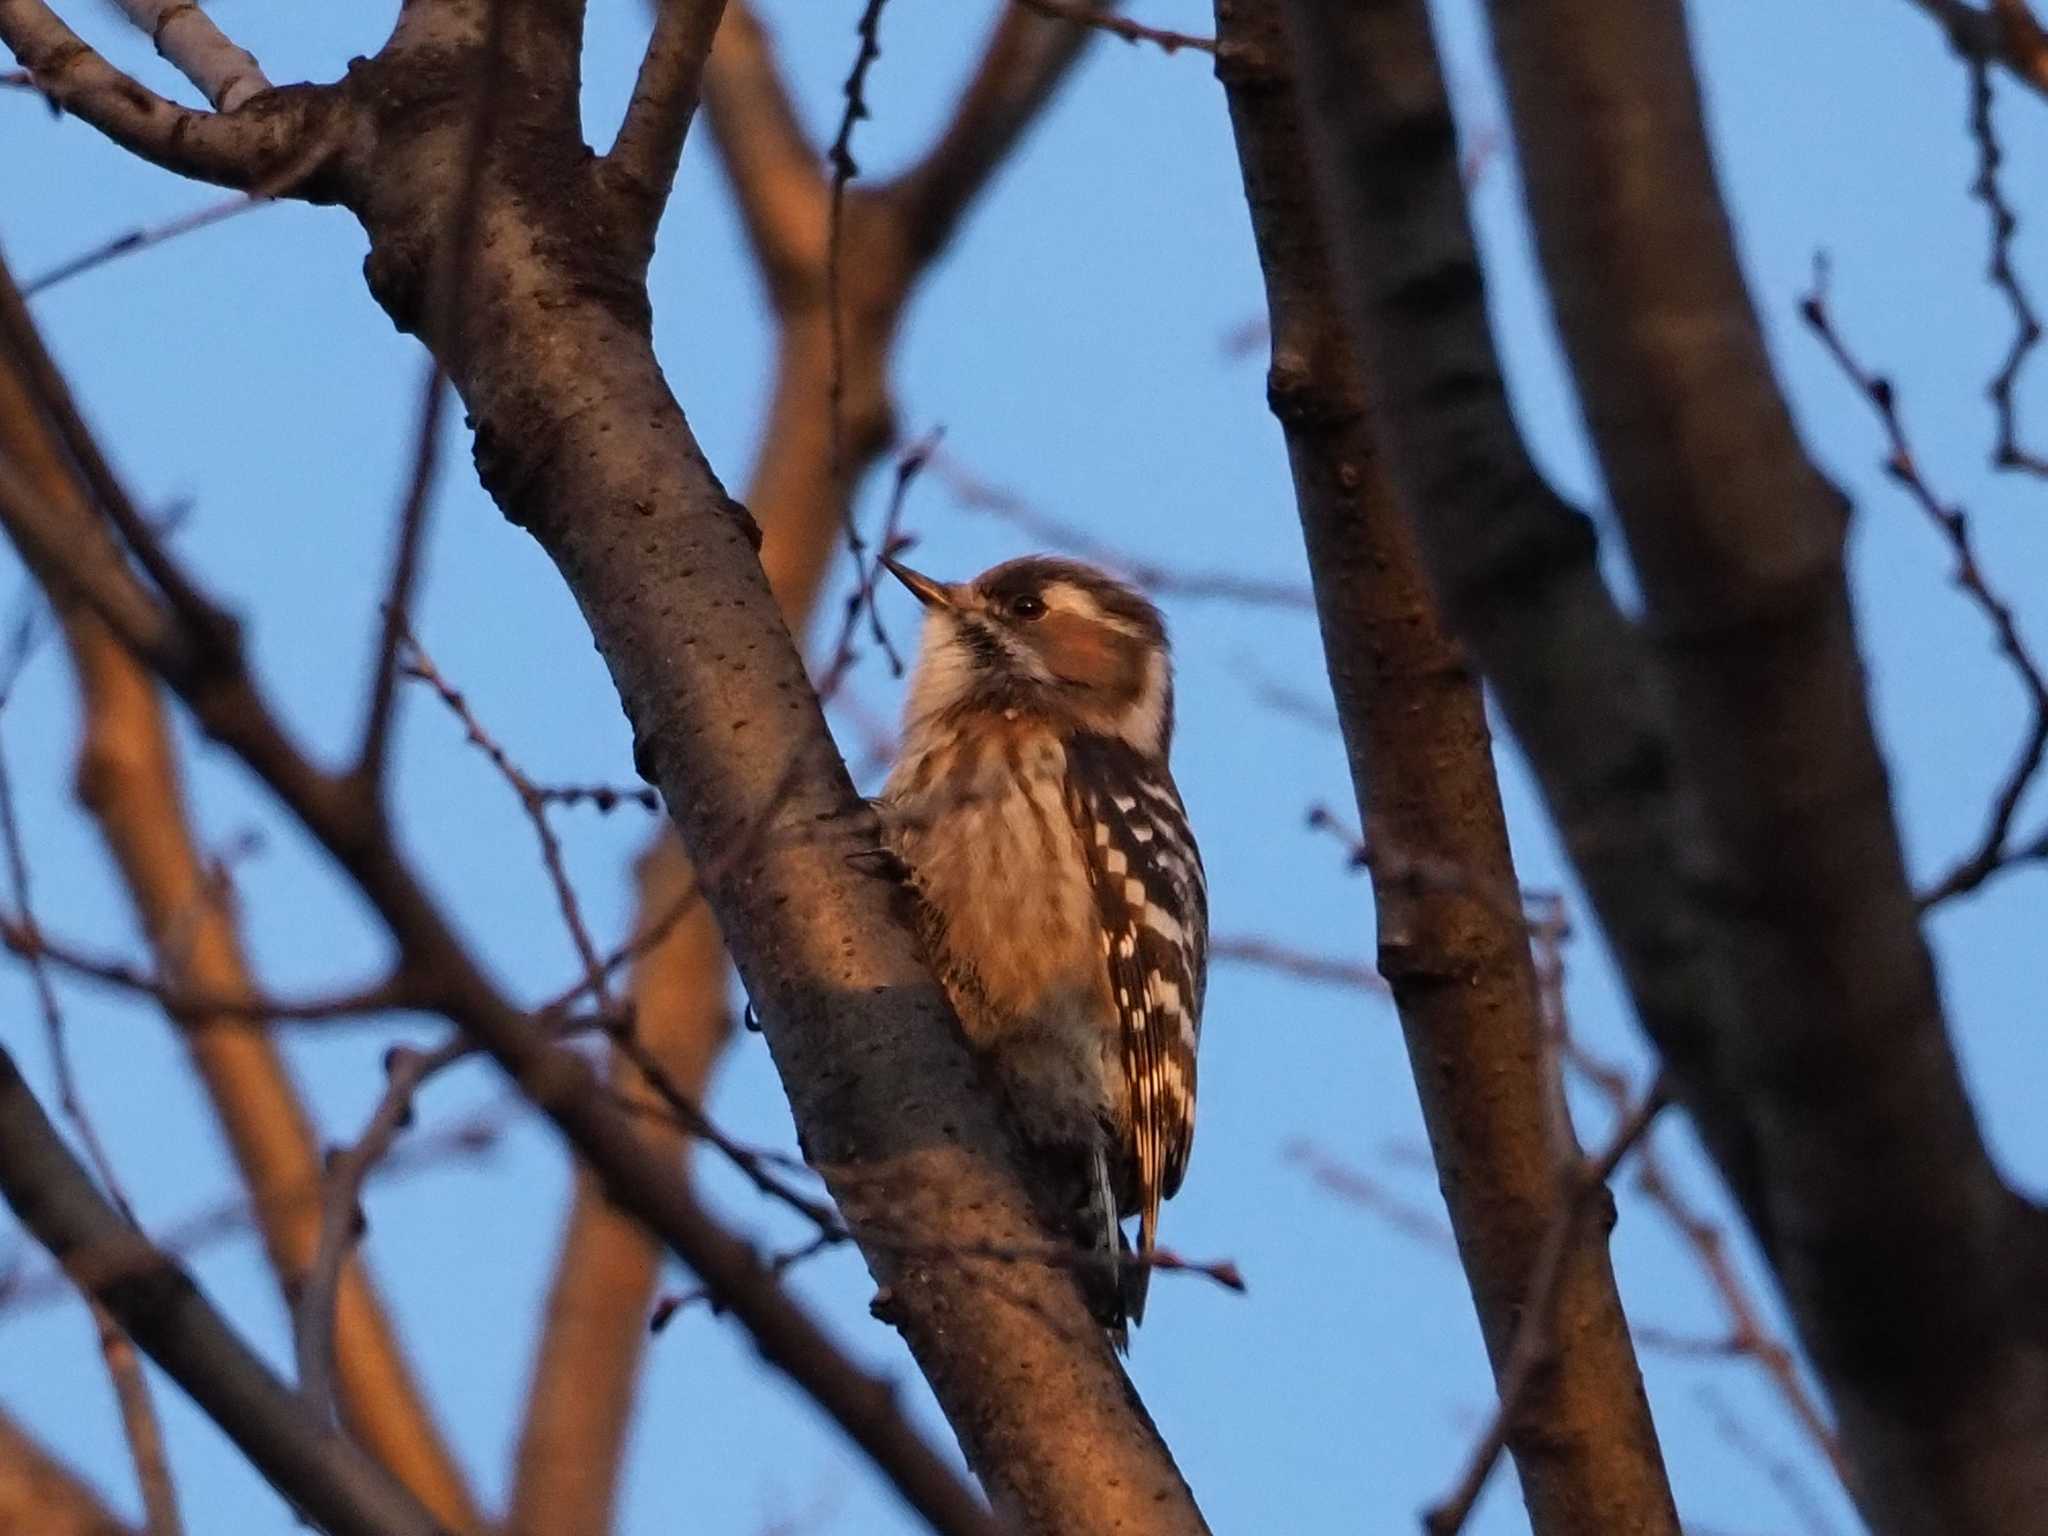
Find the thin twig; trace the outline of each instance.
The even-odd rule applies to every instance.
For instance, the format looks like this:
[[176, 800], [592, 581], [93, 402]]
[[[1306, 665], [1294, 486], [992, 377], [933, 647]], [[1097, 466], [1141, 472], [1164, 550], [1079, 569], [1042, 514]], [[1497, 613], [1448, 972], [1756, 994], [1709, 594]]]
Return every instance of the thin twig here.
[[1185, 570], [1147, 559], [1102, 540], [1086, 528], [1044, 512], [1008, 490], [980, 478], [948, 452], [934, 452], [931, 467], [961, 508], [995, 516], [1046, 544], [1117, 571], [1151, 595], [1192, 600], [1214, 600], [1313, 613], [1313, 595], [1303, 583], [1247, 576], [1239, 573]]
[[2019, 631], [2012, 607], [1991, 589], [1978, 562], [1965, 511], [1944, 503], [1925, 479], [1910, 446], [1892, 381], [1861, 366], [1832, 322], [1826, 303], [1826, 262], [1816, 258], [1814, 286], [1800, 303], [1800, 313], [1844, 375], [1873, 408], [1887, 439], [1886, 473], [1906, 491], [1950, 548], [1954, 560], [1953, 581], [1991, 624], [1998, 652], [2006, 659], [2028, 699], [2030, 718], [2019, 753], [1995, 797], [1987, 823], [1974, 851], [1965, 856], [1918, 898], [1923, 912], [1977, 888], [1997, 873], [2038, 854], [2039, 841], [2016, 848], [2011, 845], [2014, 822], [2023, 799], [2048, 756], [2048, 677]]
[[856, 586], [845, 602], [841, 625], [827, 668], [815, 687], [821, 700], [831, 700], [837, 695], [857, 657], [853, 641], [864, 613], [868, 617], [870, 632], [882, 647], [895, 677], [904, 674], [904, 664], [881, 623], [876, 593], [882, 570], [879, 557], [899, 554], [913, 543], [900, 531], [908, 490], [936, 452], [940, 433], [935, 431], [907, 447], [898, 458], [892, 494], [878, 542], [877, 559], [864, 563], [855, 552]]
[[[132, 1225], [135, 1217], [105, 1147], [85, 1107], [70, 1054], [64, 1017], [54, 986], [38, 948], [32, 945], [25, 956], [42, 1019], [61, 1111], [70, 1122], [108, 1199]], [[33, 909], [30, 871], [20, 828], [11, 775], [0, 752], [0, 840], [3, 844], [18, 928], [31, 937], [39, 933]]]
[[336, 1424], [333, 1341], [336, 1297], [344, 1267], [365, 1227], [359, 1201], [365, 1183], [412, 1117], [412, 1098], [428, 1077], [476, 1049], [459, 1032], [430, 1052], [398, 1047], [387, 1055], [385, 1091], [356, 1143], [331, 1155], [325, 1175], [319, 1241], [292, 1314], [300, 1395], [314, 1420], [331, 1430]]
[[160, 1422], [137, 1351], [116, 1320], [95, 1300], [89, 1305], [112, 1384], [143, 1503], [147, 1536], [181, 1536], [184, 1528], [164, 1444]]
[[[844, 108], [827, 156], [831, 174], [828, 211], [825, 292], [830, 331], [830, 360], [828, 398], [832, 480], [835, 487], [843, 487], [846, 475], [842, 413], [844, 390], [844, 319], [841, 302], [841, 264], [846, 186], [860, 172], [850, 150], [856, 123], [871, 115], [864, 95], [868, 73], [879, 54], [878, 25], [886, 0], [866, 0], [856, 28], [858, 43], [855, 58], [842, 88]], [[851, 498], [845, 497], [844, 535], [858, 569], [862, 564], [863, 541], [854, 522]]]
[[1183, 49], [1214, 55], [1218, 51], [1215, 38], [1148, 26], [1074, 0], [1014, 0], [1019, 4], [1046, 17], [1099, 30], [1129, 43], [1147, 43], [1158, 47], [1169, 56]]
[[597, 950], [566, 865], [561, 844], [547, 816], [548, 799], [483, 727], [462, 693], [445, 680], [400, 615], [399, 631], [406, 658], [401, 667], [405, 675], [427, 684], [463, 726], [469, 742], [483, 752], [517, 796], [538, 840], [542, 861], [565, 926], [584, 971], [586, 984], [601, 1010], [612, 1007], [606, 963]]
[[1287, 1160], [1303, 1167], [1318, 1186], [1347, 1202], [1372, 1212], [1391, 1226], [1420, 1243], [1442, 1252], [1456, 1254], [1453, 1236], [1438, 1214], [1403, 1200], [1364, 1172], [1340, 1161], [1304, 1138], [1290, 1142], [1284, 1150]]
[[23, 297], [33, 297], [118, 258], [138, 252], [270, 204], [275, 200], [241, 194], [208, 204], [155, 225], [139, 225], [62, 262], [22, 284]]
[[1994, 126], [1992, 74], [1988, 60], [1975, 56], [1967, 61], [1970, 80], [1970, 130], [1978, 151], [1978, 169], [1970, 191], [1986, 207], [1990, 233], [1988, 279], [2004, 297], [2012, 314], [2014, 333], [2005, 358], [1986, 389], [1996, 414], [1996, 438], [1991, 462], [1998, 468], [2019, 470], [2048, 479], [2048, 458], [2023, 448], [2019, 439], [2015, 393], [2020, 373], [2042, 337], [2042, 323], [2022, 285], [2012, 259], [2013, 242], [2018, 228], [2018, 216], [2004, 195], [1998, 173], [2005, 157]]
[[1386, 994], [1389, 985], [1372, 965], [1342, 957], [1316, 953], [1258, 936], [1223, 935], [1211, 940], [1208, 951], [1210, 961], [1242, 964], [1308, 981]]
[[410, 473], [398, 518], [391, 573], [381, 610], [380, 633], [356, 773], [376, 793], [385, 780], [403, 642], [407, 636], [407, 617], [416, 582], [440, 456], [440, 428], [448, 387], [439, 357], [430, 355], [423, 379]]

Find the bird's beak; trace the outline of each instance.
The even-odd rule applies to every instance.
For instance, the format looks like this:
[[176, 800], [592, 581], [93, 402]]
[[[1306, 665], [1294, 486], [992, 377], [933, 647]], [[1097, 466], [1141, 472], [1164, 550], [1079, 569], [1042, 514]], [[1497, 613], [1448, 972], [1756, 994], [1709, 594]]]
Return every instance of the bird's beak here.
[[888, 555], [881, 555], [881, 564], [927, 608], [950, 608], [954, 606], [952, 595], [948, 586], [904, 565]]

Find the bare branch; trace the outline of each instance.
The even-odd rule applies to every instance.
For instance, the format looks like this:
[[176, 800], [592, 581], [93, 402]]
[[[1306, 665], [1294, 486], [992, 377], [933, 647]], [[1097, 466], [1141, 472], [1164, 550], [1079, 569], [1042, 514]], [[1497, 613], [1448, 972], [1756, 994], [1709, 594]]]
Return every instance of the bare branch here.
[[1848, 380], [1872, 408], [1886, 437], [1885, 472], [1905, 490], [1949, 548], [1954, 559], [1953, 582], [1990, 623], [1998, 651], [2006, 659], [2028, 701], [2029, 719], [2017, 758], [2000, 786], [1977, 846], [1917, 899], [1923, 912], [1974, 889], [2026, 859], [2026, 849], [2013, 846], [2013, 825], [2022, 802], [2048, 758], [2048, 676], [2019, 631], [2012, 606], [1991, 589], [1977, 559], [1966, 512], [1943, 502], [1926, 480], [1909, 442], [1892, 381], [1861, 366], [1834, 324], [1826, 304], [1824, 263], [1817, 262], [1815, 287], [1801, 300], [1800, 313]]
[[273, 200], [243, 195], [219, 200], [156, 225], [135, 227], [21, 283], [22, 297], [30, 298], [120, 257], [152, 247], [267, 205]]
[[1013, 0], [1017, 5], [1052, 19], [1105, 32], [1129, 43], [1150, 43], [1171, 55], [1183, 48], [1212, 55], [1218, 51], [1217, 41], [1212, 38], [1148, 26], [1104, 11], [1078, 0]]
[[14, 1418], [0, 1411], [0, 1531], [36, 1532], [36, 1536], [146, 1536], [130, 1529], [109, 1510], [94, 1489], [35, 1442]]
[[[909, 1502], [946, 1533], [994, 1536], [995, 1527], [986, 1509], [895, 1408], [886, 1390], [861, 1371], [775, 1285], [749, 1250], [707, 1217], [674, 1168], [648, 1148], [581, 1059], [561, 1049], [497, 993], [348, 781], [317, 769], [285, 734], [235, 659], [197, 677], [172, 665], [184, 649], [174, 644], [151, 656], [211, 737], [233, 750], [327, 849], [378, 910], [416, 974], [427, 976], [444, 1013], [493, 1054], [603, 1176], [613, 1194], [703, 1278], [756, 1338], [766, 1358], [795, 1378], [897, 1484]], [[130, 575], [117, 566], [104, 570], [90, 530], [66, 524], [58, 510], [9, 497], [0, 474], [0, 511], [10, 527], [52, 536], [36, 549], [59, 583], [129, 609], [154, 606]], [[788, 774], [770, 790], [767, 818], [749, 818], [745, 825], [763, 825], [785, 808]], [[731, 850], [758, 870], [760, 849], [743, 836]], [[154, 620], [175, 625], [161, 610]]]
[[293, 1309], [293, 1329], [299, 1377], [299, 1396], [315, 1422], [330, 1430], [335, 1427], [334, 1351], [337, 1296], [345, 1266], [365, 1227], [359, 1201], [366, 1183], [412, 1116], [413, 1096], [429, 1076], [474, 1050], [459, 1034], [431, 1052], [399, 1047], [386, 1056], [387, 1086], [357, 1142], [330, 1156], [323, 1180], [319, 1241]]
[[[292, 184], [274, 187], [279, 196], [291, 191], [317, 167], [300, 163], [305, 151], [324, 137], [324, 120], [340, 106], [331, 88], [300, 87], [269, 92], [232, 112], [211, 113], [181, 108], [145, 88], [91, 49], [40, 0], [0, 0], [0, 37], [44, 94], [139, 157], [183, 175], [247, 191], [275, 182], [286, 172]], [[199, 13], [195, 4], [178, 8]]]
[[1578, 1233], [1603, 1200], [1612, 1205], [1607, 1185], [1623, 1158], [1645, 1135], [1666, 1100], [1661, 1082], [1654, 1083], [1621, 1121], [1603, 1152], [1576, 1169], [1560, 1194], [1559, 1205], [1538, 1252], [1526, 1292], [1526, 1304], [1508, 1356], [1507, 1369], [1499, 1376], [1499, 1406], [1450, 1494], [1427, 1512], [1423, 1523], [1428, 1536], [1455, 1536], [1464, 1526], [1493, 1467], [1506, 1443], [1515, 1417], [1540, 1372], [1553, 1363], [1557, 1354], [1556, 1311], [1566, 1258]]
[[[1371, 871], [1379, 932], [1378, 968], [1392, 988], [1446, 1204], [1503, 1407], [1500, 1437], [1514, 1456], [1533, 1528], [1540, 1533], [1620, 1529], [1676, 1534], [1679, 1526], [1604, 1239], [1556, 1216], [1579, 1154], [1544, 1047], [1542, 1011], [1478, 682], [1439, 610], [1413, 522], [1422, 505], [1406, 500], [1379, 448], [1378, 385], [1349, 336], [1311, 170], [1310, 145], [1280, 4], [1232, 0], [1218, 6], [1219, 58], [1273, 325], [1269, 401], [1285, 436], [1334, 696], [1344, 733], [1359, 813], [1370, 839], [1350, 838], [1352, 862]], [[1520, 1331], [1551, 1296], [1574, 1346], [1540, 1374], [1521, 1364]], [[1331, 51], [1343, 6], [1315, 18], [1320, 49]]]
[[[250, 1191], [271, 1265], [284, 1291], [294, 1290], [316, 1246], [317, 1212], [303, 1197], [319, 1174], [313, 1127], [277, 1047], [257, 1025], [285, 1016], [316, 1018], [423, 1002], [411, 979], [397, 973], [351, 995], [289, 1002], [266, 998], [249, 974], [228, 895], [204, 864], [184, 815], [178, 760], [160, 699], [145, 672], [89, 609], [62, 599], [57, 604], [78, 677], [85, 728], [77, 774], [79, 792], [114, 857], [154, 957], [153, 975], [59, 950], [40, 935], [5, 933], [10, 948], [31, 937], [54, 962], [157, 997], [177, 1025]], [[344, 1409], [349, 1430], [448, 1524], [467, 1531], [481, 1526], [467, 1490], [361, 1265], [350, 1264], [341, 1275], [336, 1328]], [[15, 318], [0, 356], [0, 461], [34, 475], [44, 502], [66, 514], [66, 558], [126, 572], [71, 469], [96, 464], [102, 492], [125, 505], [126, 495], [106, 466], [0, 270], [0, 312]], [[218, 630], [226, 621], [173, 570], [166, 568], [167, 590], [182, 592], [190, 622]], [[56, 441], [68, 421], [72, 438]]]
[[[132, 1222], [133, 1214], [108, 1154], [83, 1101], [69, 1047], [65, 1020], [38, 946], [31, 946], [26, 957], [43, 1025], [48, 1053], [58, 1086], [59, 1106], [85, 1149], [94, 1174], [121, 1214]], [[31, 892], [31, 875], [17, 815], [11, 775], [0, 752], [0, 838], [13, 901], [22, 929], [33, 938], [37, 931]]]
[[[571, 1210], [565, 1225], [517, 1447], [505, 1525], [509, 1536], [549, 1536], [556, 1531], [611, 1530], [631, 1415], [659, 1276], [660, 1249], [654, 1238], [607, 1199], [602, 1184], [587, 1168], [578, 1168]], [[699, 898], [695, 880], [672, 833], [657, 838], [639, 862], [639, 908], [646, 922], [688, 904], [690, 914], [640, 959], [633, 977], [633, 1036], [685, 1098], [700, 1104], [732, 1028], [723, 945]], [[686, 1167], [692, 1144], [624, 1053], [614, 1049], [607, 1078], [613, 1093], [645, 1114], [640, 1131], [671, 1165]]]
[[655, 0], [654, 26], [619, 133], [606, 159], [607, 166], [626, 183], [643, 209], [637, 234], [651, 253], [655, 228], [666, 206], [689, 126], [698, 104], [701, 83], [723, 8], [722, 0]]
[[1914, 0], [1919, 7], [1943, 27], [1956, 51], [1967, 60], [1995, 60], [2036, 91], [2048, 96], [2048, 36], [2024, 0], [1991, 0], [1987, 8], [1970, 5], [1964, 0]]
[[1857, 1502], [1878, 1532], [1995, 1527], [2008, 1510], [2048, 1506], [2048, 1460], [2014, 1450], [2048, 1436], [2048, 1349], [2025, 1302], [2045, 1274], [2040, 1212], [2001, 1180], [1960, 1077], [1873, 726], [1843, 554], [1844, 502], [1808, 456], [1773, 369], [1718, 186], [1682, 7], [1677, 0], [1641, 0], [1621, 10], [1587, 0], [1521, 5], [1489, 5], [1540, 257], [1589, 427], [1642, 590], [1683, 786], [1696, 797], [1697, 863], [1712, 892], [1701, 904], [1730, 960], [1721, 979], [1737, 1004], [1715, 1022], [1717, 1095], [1676, 1078], [1782, 1281], [1801, 1334], [1841, 1418]]
[[1388, 990], [1386, 981], [1372, 966], [1358, 961], [1309, 952], [1260, 936], [1220, 935], [1210, 941], [1209, 954], [1212, 961], [1242, 964], [1310, 981], [1384, 994]]
[[[900, 211], [906, 245], [916, 265], [928, 264], [950, 239], [964, 213], [1043, 110], [1091, 39], [1088, 28], [1055, 22], [1006, 5], [949, 120], [927, 152], [910, 169], [893, 180], [881, 195]], [[1101, 4], [1078, 8], [1085, 17], [1108, 23], [1116, 0], [1102, 0]]]
[[[1992, 117], [1993, 95], [1990, 65], [1980, 57], [1968, 60], [1971, 104], [1970, 129], [1978, 150], [1978, 173], [1971, 186], [1972, 193], [1985, 207], [1989, 219], [1990, 247], [1987, 277], [2004, 297], [2012, 313], [2014, 333], [2007, 355], [1986, 389], [1995, 411], [1996, 433], [1992, 461], [1997, 468], [2021, 470], [2037, 477], [2048, 477], [2048, 458], [2025, 448], [2020, 442], [2015, 395], [2019, 376], [2043, 335], [2042, 322], [2021, 282], [2011, 257], [2018, 226], [2017, 214], [2004, 196], [1998, 174], [2004, 157]], [[2034, 28], [2043, 61], [2048, 61], [2048, 35]], [[2019, 0], [2006, 0], [2006, 5], [2032, 20]]]
[[600, 1010], [611, 1006], [606, 967], [598, 952], [567, 869], [561, 844], [547, 816], [548, 797], [512, 760], [475, 717], [464, 696], [443, 678], [401, 617], [398, 633], [407, 655], [405, 674], [427, 684], [462, 724], [469, 742], [485, 754], [514, 792], [536, 833], [545, 870], [566, 928], [584, 970], [585, 979]]
[[146, 1536], [181, 1536], [184, 1529], [162, 1437], [161, 1426], [134, 1346], [104, 1307], [94, 1301], [90, 1307], [99, 1342], [114, 1388], [123, 1428], [144, 1506]]
[[321, 1430], [258, 1356], [235, 1334], [184, 1272], [159, 1252], [101, 1198], [37, 1103], [10, 1056], [0, 1050], [0, 1191], [25, 1226], [69, 1269], [80, 1255], [129, 1254], [121, 1280], [96, 1284], [88, 1273], [78, 1273], [78, 1283], [120, 1321], [131, 1337], [212, 1417], [274, 1487], [334, 1536], [442, 1536], [441, 1527], [395, 1481], [348, 1442]]
[[379, 637], [356, 772], [375, 795], [381, 792], [386, 774], [402, 649], [408, 637], [408, 615], [419, 572], [440, 453], [439, 438], [447, 393], [446, 378], [438, 358], [429, 357], [421, 390], [410, 475], [397, 520], [393, 559], [387, 592], [379, 610]]
[[818, 169], [818, 154], [808, 138], [774, 60], [769, 42], [749, 0], [728, 0], [703, 76], [704, 107], [754, 253], [779, 310], [796, 288], [811, 286], [805, 275], [815, 273], [820, 286], [827, 238], [829, 193]]
[[229, 112], [271, 86], [254, 57], [225, 36], [195, 0], [117, 0], [125, 15], [150, 37], [160, 55], [203, 92], [216, 111]]

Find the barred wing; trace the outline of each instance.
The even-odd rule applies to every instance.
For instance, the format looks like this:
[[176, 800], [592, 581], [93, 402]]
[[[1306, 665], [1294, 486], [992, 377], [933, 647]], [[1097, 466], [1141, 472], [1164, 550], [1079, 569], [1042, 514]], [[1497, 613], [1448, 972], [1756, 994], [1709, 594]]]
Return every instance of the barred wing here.
[[1102, 926], [1111, 998], [1119, 1016], [1130, 1109], [1128, 1160], [1136, 1174], [1141, 1254], [1151, 1253], [1160, 1202], [1176, 1193], [1182, 1181], [1192, 1142], [1197, 1087], [1196, 1064], [1206, 980], [1207, 938], [1206, 886], [1200, 859], [1179, 795], [1164, 764], [1147, 760], [1120, 741], [1086, 735], [1070, 744], [1066, 799], [1087, 855]]

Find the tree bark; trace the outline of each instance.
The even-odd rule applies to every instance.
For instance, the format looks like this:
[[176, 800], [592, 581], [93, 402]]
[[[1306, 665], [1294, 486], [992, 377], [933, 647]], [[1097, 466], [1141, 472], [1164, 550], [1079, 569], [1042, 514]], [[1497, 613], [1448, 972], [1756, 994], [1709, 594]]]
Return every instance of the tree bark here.
[[[508, 517], [531, 532], [560, 569], [621, 692], [643, 774], [663, 791], [763, 1024], [807, 1153], [824, 1175], [879, 1283], [878, 1309], [900, 1328], [993, 1497], [1029, 1531], [1205, 1530], [1184, 1482], [1040, 1227], [1012, 1145], [901, 913], [901, 891], [876, 871], [873, 817], [852, 788], [757, 558], [758, 529], [712, 475], [654, 361], [644, 277], [661, 202], [644, 167], [626, 177], [579, 138], [581, 6], [546, 0], [409, 0], [385, 49], [300, 106], [338, 145], [307, 190], [350, 206], [370, 236], [370, 288], [397, 323], [431, 345], [469, 409], [481, 479]], [[521, 1081], [629, 1207], [694, 1260], [776, 1361], [796, 1371], [814, 1337], [702, 1217], [675, 1171], [652, 1158], [579, 1069], [502, 1006], [408, 870], [345, 802], [352, 786], [313, 771], [195, 645], [112, 570], [91, 576], [126, 635], [163, 666], [207, 727], [235, 745], [303, 817], [442, 983], [445, 1008]], [[70, 99], [171, 163], [182, 160], [156, 106], [117, 93], [71, 54], [40, 52], [30, 66], [84, 80]], [[836, 1381], [832, 1408], [879, 1455], [894, 1454], [891, 1434], [866, 1435], [855, 1383]], [[202, 170], [243, 172], [223, 161], [270, 151], [211, 131]], [[40, 37], [35, 4], [0, 0], [0, 38]], [[15, 497], [9, 516], [31, 544], [51, 531], [39, 509]]]
[[1764, 1201], [1750, 1211], [1840, 1416], [1860, 1504], [1878, 1531], [1967, 1533], [2030, 1530], [2048, 1502], [2048, 1351], [2036, 1322], [2042, 1280], [2039, 1214], [1999, 1181], [1960, 1082], [1906, 871], [1869, 711], [1843, 562], [1844, 504], [1808, 459], [1778, 388], [1736, 256], [1706, 141], [1683, 16], [1675, 0], [1648, 0], [1618, 16], [1605, 6], [1495, 2], [1490, 8], [1541, 256], [1588, 424], [1640, 577], [1670, 690], [1678, 747], [1700, 794], [1742, 959], [1743, 1007], [1724, 1062], [1756, 1138]]
[[[1803, 452], [1772, 377], [1714, 183], [1679, 9], [1663, 0], [1621, 12], [1572, 3], [1495, 3], [1492, 15], [1542, 257], [1591, 430], [1646, 594], [1647, 635], [1627, 627], [1591, 581], [1590, 544], [1538, 489], [1494, 503], [1481, 494], [1490, 475], [1533, 487], [1504, 409], [1454, 172], [1454, 144], [1425, 11], [1412, 0], [1339, 8], [1297, 0], [1356, 314], [1388, 358], [1390, 456], [1420, 508], [1432, 560], [1537, 769], [1677, 1087], [1769, 1255], [1836, 1406], [1864, 1515], [1882, 1532], [2022, 1530], [2048, 1499], [2048, 1376], [2030, 1317], [2040, 1274], [2039, 1215], [1996, 1178], [1960, 1086], [1914, 911], [1867, 709], [1841, 560], [1841, 504]], [[1487, 611], [1488, 588], [1523, 600]]]
[[[1228, 95], [1266, 285], [1274, 348], [1268, 395], [1286, 436], [1332, 683], [1367, 841], [1379, 914], [1379, 968], [1394, 990], [1443, 1191], [1490, 1357], [1504, 1389], [1518, 1333], [1529, 1325], [1536, 1263], [1580, 1159], [1556, 1088], [1477, 679], [1437, 610], [1411, 520], [1378, 449], [1365, 374], [1347, 337], [1324, 238], [1277, 0], [1220, 0], [1218, 71]], [[1554, 1299], [1556, 1351], [1509, 1410], [1506, 1437], [1536, 1532], [1678, 1532], [1677, 1519], [1601, 1231], [1571, 1245]]]

